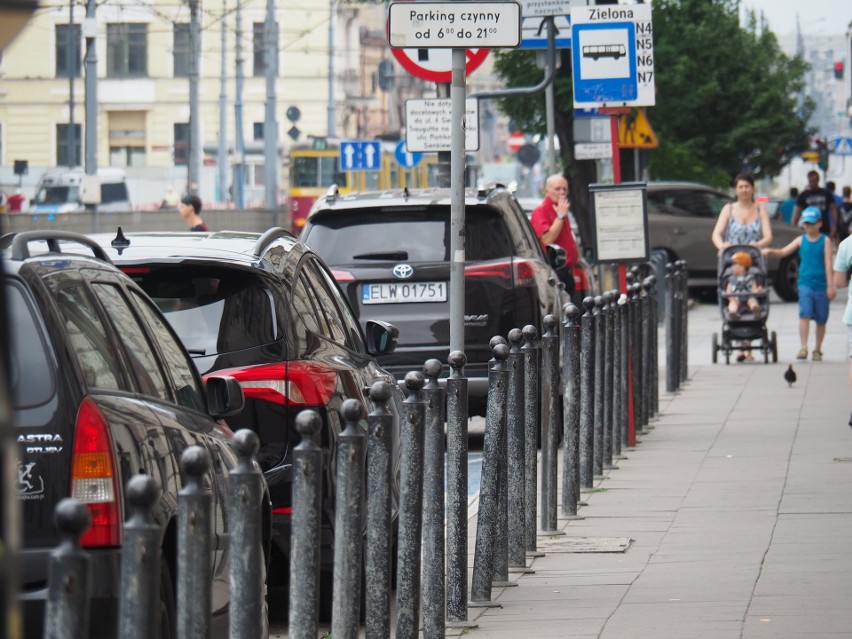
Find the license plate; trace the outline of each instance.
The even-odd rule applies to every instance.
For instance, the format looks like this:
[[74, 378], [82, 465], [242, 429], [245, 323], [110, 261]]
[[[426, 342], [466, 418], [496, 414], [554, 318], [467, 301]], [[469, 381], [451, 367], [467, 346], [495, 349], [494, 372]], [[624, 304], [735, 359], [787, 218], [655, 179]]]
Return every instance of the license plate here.
[[362, 288], [362, 304], [368, 304], [410, 303], [431, 302], [445, 302], [447, 298], [447, 282], [395, 282], [393, 283], [371, 284], [364, 284]]

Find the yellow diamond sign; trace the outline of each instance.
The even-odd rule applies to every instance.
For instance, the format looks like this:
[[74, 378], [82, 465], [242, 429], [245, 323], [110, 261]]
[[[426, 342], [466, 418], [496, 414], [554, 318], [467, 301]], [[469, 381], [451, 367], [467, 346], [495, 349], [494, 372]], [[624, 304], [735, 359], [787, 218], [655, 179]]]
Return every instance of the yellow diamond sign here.
[[623, 148], [629, 148], [652, 149], [658, 147], [658, 141], [646, 116], [644, 107], [632, 111], [619, 117], [619, 146]]

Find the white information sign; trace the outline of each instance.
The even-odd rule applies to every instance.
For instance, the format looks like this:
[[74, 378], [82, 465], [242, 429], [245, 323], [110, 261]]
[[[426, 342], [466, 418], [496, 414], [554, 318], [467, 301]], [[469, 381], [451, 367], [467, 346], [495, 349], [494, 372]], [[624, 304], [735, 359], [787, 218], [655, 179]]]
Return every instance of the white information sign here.
[[[452, 99], [412, 99], [406, 101], [406, 148], [409, 153], [451, 151], [453, 125], [451, 118]], [[479, 148], [478, 125], [478, 99], [468, 97], [466, 101], [465, 132], [465, 151], [475, 151]]]
[[590, 185], [592, 200], [595, 240], [595, 257], [597, 262], [610, 262], [640, 260], [648, 260], [648, 237], [645, 198], [646, 189], [644, 183], [625, 183], [618, 185]]
[[600, 143], [594, 142], [592, 143], [575, 143], [575, 149], [574, 156], [576, 160], [591, 160], [612, 159], [612, 147], [611, 143]]
[[506, 1], [484, 2], [461, 2], [403, 2], [391, 3], [389, 9], [389, 45], [394, 48], [514, 48], [521, 44], [521, 9], [519, 3]]
[[586, 0], [519, 0], [522, 8], [522, 14], [523, 18], [532, 17], [559, 16], [566, 16], [570, 15], [572, 6], [586, 6]]

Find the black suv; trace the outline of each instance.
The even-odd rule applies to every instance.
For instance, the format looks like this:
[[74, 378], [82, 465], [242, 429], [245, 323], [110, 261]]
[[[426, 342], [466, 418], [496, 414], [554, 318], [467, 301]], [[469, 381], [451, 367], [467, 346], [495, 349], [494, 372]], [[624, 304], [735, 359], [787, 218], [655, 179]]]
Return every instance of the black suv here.
[[[327, 572], [331, 568], [335, 498], [335, 478], [336, 440], [344, 425], [339, 411], [347, 398], [359, 399], [370, 411], [369, 388], [377, 380], [393, 382], [395, 378], [378, 366], [373, 355], [391, 352], [396, 344], [396, 328], [382, 322], [370, 322], [364, 334], [324, 263], [285, 229], [273, 228], [263, 234], [236, 232], [182, 233], [135, 233], [92, 236], [121, 268], [154, 300], [184, 343], [201, 375], [224, 374], [238, 379], [245, 393], [246, 408], [227, 420], [232, 429], [249, 428], [257, 433], [262, 444], [257, 457], [265, 475], [272, 499], [273, 545], [270, 586], [283, 586], [288, 574], [291, 504], [292, 450], [302, 440], [295, 428], [295, 416], [306, 408], [316, 409], [324, 420], [321, 445], [327, 451], [323, 494], [322, 561]], [[402, 394], [396, 389], [389, 409], [400, 416]], [[393, 434], [395, 469], [398, 473], [398, 418]], [[324, 594], [329, 594], [330, 580], [322, 580]], [[391, 491], [396, 498], [399, 488], [396, 479]]]
[[[52, 513], [57, 502], [68, 496], [81, 500], [91, 511], [92, 525], [81, 539], [92, 561], [91, 637], [116, 637], [123, 524], [126, 516], [125, 487], [130, 477], [143, 471], [156, 479], [164, 490], [153, 515], [163, 529], [160, 622], [164, 636], [175, 636], [175, 604], [177, 496], [182, 486], [179, 462], [183, 450], [195, 443], [206, 447], [211, 459], [216, 544], [213, 558], [213, 627], [217, 636], [227, 636], [229, 594], [227, 540], [229, 526], [225, 511], [226, 476], [237, 460], [229, 445], [231, 430], [219, 419], [239, 411], [245, 402], [238, 383], [228, 375], [209, 377], [204, 384], [180, 342], [160, 312], [142, 290], [116, 268], [98, 245], [81, 235], [54, 231], [32, 231], [0, 237], [3, 260], [2, 276], [10, 331], [11, 398], [18, 445], [17, 488], [23, 522], [20, 586], [26, 637], [41, 636], [46, 598], [48, 558], [59, 542]], [[268, 530], [269, 500], [265, 499], [265, 516]]]
[[[395, 352], [380, 357], [380, 362], [400, 379], [412, 368], [419, 368], [429, 357], [446, 361], [449, 348], [450, 198], [449, 189], [402, 190], [356, 193], [340, 196], [332, 194], [318, 201], [300, 237], [326, 261], [362, 323], [381, 316], [399, 328], [399, 345]], [[568, 297], [559, 283], [554, 268], [565, 266], [565, 250], [551, 246], [546, 256], [522, 208], [510, 192], [498, 185], [465, 192], [465, 347], [471, 414], [484, 414], [487, 391], [487, 368], [491, 353], [489, 341], [495, 335], [505, 336], [511, 328], [532, 324], [541, 330], [544, 315], [559, 314]]]

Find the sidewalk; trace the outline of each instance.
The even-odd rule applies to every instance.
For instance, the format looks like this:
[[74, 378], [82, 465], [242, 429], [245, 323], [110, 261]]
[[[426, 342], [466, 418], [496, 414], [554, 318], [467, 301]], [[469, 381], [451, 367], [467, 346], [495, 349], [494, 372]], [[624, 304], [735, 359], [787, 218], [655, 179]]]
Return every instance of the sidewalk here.
[[[661, 394], [660, 413], [649, 433], [584, 498], [588, 505], [579, 509], [584, 520], [558, 523], [567, 535], [539, 539], [539, 547], [546, 555], [530, 562], [535, 574], [511, 575], [519, 587], [495, 589], [492, 596], [503, 608], [469, 609], [469, 619], [479, 627], [468, 631], [448, 630], [448, 636], [464, 634], [472, 638], [563, 637], [630, 639], [837, 638], [852, 636], [852, 553], [848, 550], [852, 528], [852, 432], [847, 425], [850, 407], [845, 327], [841, 321], [845, 291], [832, 304], [822, 363], [794, 362], [798, 348], [797, 305], [773, 301], [767, 326], [778, 333], [779, 363], [711, 364], [711, 334], [722, 329], [717, 306], [701, 305], [690, 312], [689, 380], [676, 395]], [[785, 368], [793, 361], [799, 380], [790, 389], [782, 377]], [[470, 519], [471, 554], [477, 521]], [[618, 551], [626, 537], [630, 540], [626, 550]], [[580, 540], [584, 547], [592, 552], [576, 552]]]

